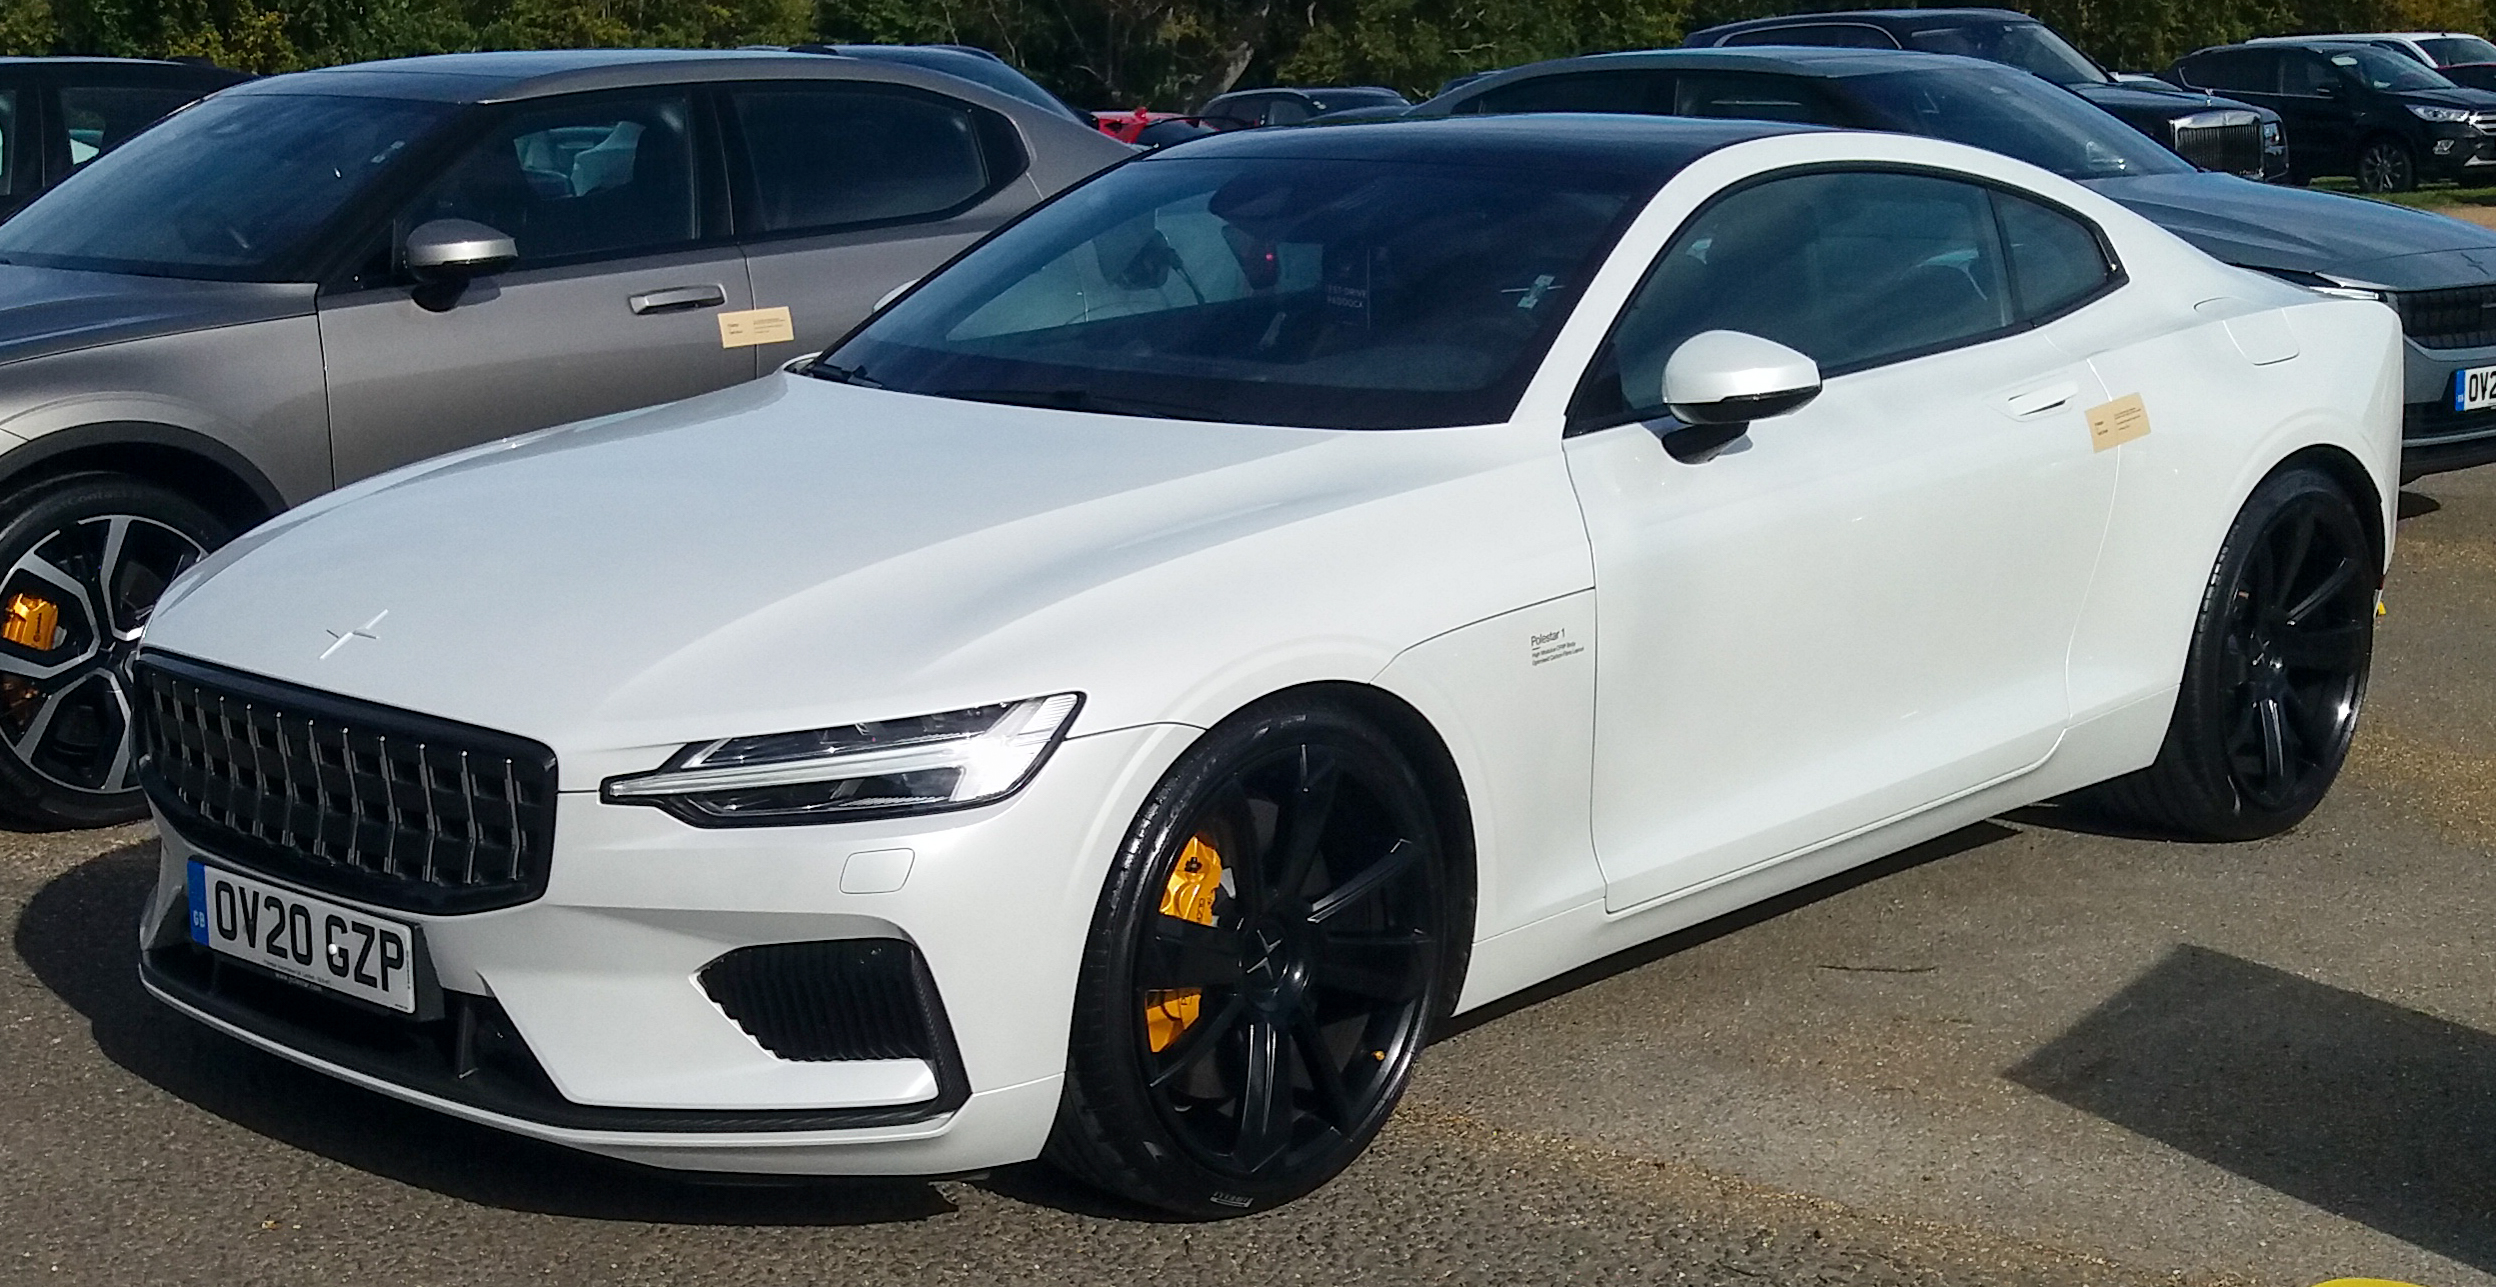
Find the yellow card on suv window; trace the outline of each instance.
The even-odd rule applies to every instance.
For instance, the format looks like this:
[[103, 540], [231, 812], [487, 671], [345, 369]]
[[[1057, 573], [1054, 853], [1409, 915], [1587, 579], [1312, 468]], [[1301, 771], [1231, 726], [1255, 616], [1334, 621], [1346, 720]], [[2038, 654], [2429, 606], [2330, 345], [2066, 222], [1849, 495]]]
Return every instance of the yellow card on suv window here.
[[790, 308], [784, 306], [727, 312], [717, 315], [723, 348], [732, 348], [794, 341], [795, 336]]
[[2145, 436], [2150, 432], [2150, 423], [2142, 398], [2136, 393], [2090, 408], [2086, 414], [2093, 450], [2103, 451]]

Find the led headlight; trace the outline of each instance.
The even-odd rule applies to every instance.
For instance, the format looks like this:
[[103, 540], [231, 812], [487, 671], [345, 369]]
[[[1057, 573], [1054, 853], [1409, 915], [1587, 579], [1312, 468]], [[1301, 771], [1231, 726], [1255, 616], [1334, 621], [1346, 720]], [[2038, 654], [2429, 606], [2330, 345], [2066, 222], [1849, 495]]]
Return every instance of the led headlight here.
[[1081, 703], [1081, 694], [1064, 693], [913, 718], [796, 732], [724, 739], [687, 746], [657, 771], [608, 779], [601, 794], [610, 803], [655, 805], [696, 826], [730, 826], [831, 822], [934, 812], [986, 804], [1010, 796], [1030, 780], [1065, 733]]
[[2435, 123], [2457, 123], [2469, 121], [2472, 115], [2471, 110], [2418, 104], [2408, 104], [2408, 110], [2420, 119]]

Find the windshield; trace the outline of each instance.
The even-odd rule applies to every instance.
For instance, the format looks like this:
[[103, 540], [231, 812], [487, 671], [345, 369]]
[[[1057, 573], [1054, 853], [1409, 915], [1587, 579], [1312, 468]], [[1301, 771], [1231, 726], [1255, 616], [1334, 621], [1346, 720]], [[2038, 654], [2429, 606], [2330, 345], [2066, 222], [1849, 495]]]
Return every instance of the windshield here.
[[1908, 47], [1921, 51], [1968, 56], [2016, 67], [2060, 85], [2103, 84], [2110, 80], [2105, 72], [2051, 29], [2039, 23], [2027, 22], [1956, 25], [1911, 32], [1907, 38]]
[[1574, 169], [1176, 155], [1119, 168], [1061, 198], [971, 252], [826, 356], [817, 374], [920, 394], [1133, 415], [1326, 428], [1388, 429], [1504, 421], [1584, 283], [1657, 181]]
[[1308, 95], [1319, 113], [1327, 113], [1358, 108], [1408, 105], [1408, 100], [1395, 91], [1381, 88], [1346, 88], [1308, 91]]
[[2416, 43], [2440, 66], [2496, 62], [2496, 44], [2475, 36], [2450, 36], [2420, 39]]
[[2378, 48], [2352, 46], [2324, 51], [2332, 64], [2355, 76], [2373, 89], [2380, 91], [2411, 91], [2455, 88], [2454, 83], [2439, 73], [2423, 66], [2412, 59]]
[[0, 227], [0, 261], [40, 266], [218, 280], [268, 281], [291, 269], [308, 241], [374, 179], [453, 110], [447, 105], [373, 98], [259, 93], [211, 98], [162, 122], [99, 158]]
[[1963, 66], [1947, 71], [1897, 72], [1850, 78], [1842, 84], [1883, 128], [1955, 141], [2002, 153], [2072, 179], [2193, 172], [2193, 166], [2112, 116], [2069, 93], [2029, 77]]

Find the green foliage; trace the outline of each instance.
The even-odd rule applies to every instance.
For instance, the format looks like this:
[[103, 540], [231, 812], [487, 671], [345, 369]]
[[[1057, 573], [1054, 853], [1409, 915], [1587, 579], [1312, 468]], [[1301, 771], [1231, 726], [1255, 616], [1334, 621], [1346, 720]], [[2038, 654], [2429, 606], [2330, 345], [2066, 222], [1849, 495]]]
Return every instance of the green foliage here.
[[[225, 65], [265, 72], [430, 52], [580, 46], [714, 47], [807, 40], [966, 43], [995, 50], [1071, 101], [1086, 107], [1183, 109], [1240, 84], [1380, 82], [1419, 95], [1458, 75], [1586, 51], [1672, 46], [1688, 28], [1811, 7], [1805, 0], [0, 0], [0, 52], [205, 56]], [[2194, 48], [2259, 34], [2384, 29], [2486, 29], [2491, 0], [2017, 0], [2110, 67], [2154, 71]]]

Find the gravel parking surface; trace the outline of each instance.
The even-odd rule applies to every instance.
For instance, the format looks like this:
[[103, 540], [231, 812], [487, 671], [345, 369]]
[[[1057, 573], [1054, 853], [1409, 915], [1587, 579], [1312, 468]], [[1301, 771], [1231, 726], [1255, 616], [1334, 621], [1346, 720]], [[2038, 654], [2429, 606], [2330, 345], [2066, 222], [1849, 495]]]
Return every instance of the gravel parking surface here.
[[2302, 1284], [2357, 1273], [2447, 1287], [2496, 1283], [2496, 930], [2496, 468], [2424, 480], [2409, 490], [2366, 724], [2350, 772], [2320, 814], [2293, 834], [2251, 846], [2184, 846], [2089, 833], [2046, 811], [1979, 826], [1751, 914], [1633, 953], [1463, 1023], [1429, 1052], [1414, 1092], [1371, 1156], [1311, 1201], [1214, 1227], [1162, 1224], [1026, 1167], [974, 1181], [755, 1187], [699, 1186], [471, 1128], [341, 1086], [203, 1031], [148, 1001], [131, 973], [131, 925], [155, 860], [149, 829], [0, 837], [0, 896], [14, 932], [0, 963], [0, 1275], [52, 1283], [880, 1282], [951, 1283], [1620, 1282], [1810, 1284]]

